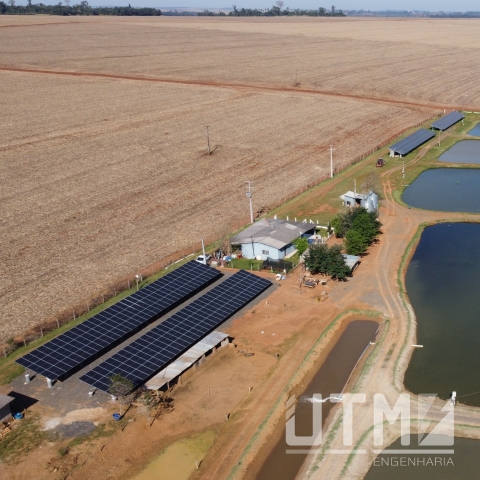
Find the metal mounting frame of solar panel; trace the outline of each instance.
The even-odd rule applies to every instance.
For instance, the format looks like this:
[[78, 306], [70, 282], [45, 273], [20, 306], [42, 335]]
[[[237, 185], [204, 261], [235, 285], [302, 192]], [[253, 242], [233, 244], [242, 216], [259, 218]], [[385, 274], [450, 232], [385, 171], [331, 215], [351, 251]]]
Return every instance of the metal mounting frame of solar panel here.
[[435, 137], [435, 133], [429, 130], [424, 129], [420, 129], [412, 134], [393, 145], [389, 147], [389, 149], [403, 156], [406, 155], [427, 141], [434, 137]]
[[461, 113], [457, 111], [453, 111], [431, 124], [431, 127], [439, 130], [444, 131], [464, 118], [466, 117]]
[[16, 362], [25, 367], [52, 380], [67, 376], [95, 359], [144, 327], [180, 304], [222, 276], [219, 271], [195, 261], [190, 261], [96, 315], [17, 360]]
[[244, 271], [239, 271], [166, 320], [84, 375], [79, 379], [100, 390], [108, 392], [111, 375], [118, 374], [130, 380], [136, 387], [142, 384], [213, 330], [247, 304], [271, 285], [270, 281]]

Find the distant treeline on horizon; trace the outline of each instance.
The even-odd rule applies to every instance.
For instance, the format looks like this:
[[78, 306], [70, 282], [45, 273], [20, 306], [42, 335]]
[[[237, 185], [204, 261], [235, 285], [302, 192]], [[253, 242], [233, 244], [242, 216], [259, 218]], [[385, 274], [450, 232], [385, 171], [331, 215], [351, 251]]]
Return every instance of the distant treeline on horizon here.
[[163, 15], [162, 11], [156, 8], [137, 8], [129, 6], [127, 7], [91, 7], [86, 0], [81, 1], [81, 4], [70, 6], [71, 0], [63, 0], [64, 6], [61, 1], [56, 5], [33, 4], [32, 0], [28, 0], [28, 5], [24, 6], [15, 6], [15, 0], [8, 0], [8, 5], [2, 0], [0, 3], [0, 14], [13, 15], [32, 15], [39, 14], [69, 16], [72, 15], [99, 15], [122, 16], [159, 16]]
[[416, 18], [420, 17], [437, 18], [480, 18], [480, 11], [456, 12], [442, 12], [414, 11], [391, 10], [381, 11], [359, 10], [345, 10], [345, 14], [349, 16], [357, 16], [380, 17], [412, 17]]
[[233, 5], [233, 11], [231, 11], [227, 14], [221, 11], [219, 12], [213, 12], [206, 10], [197, 14], [199, 16], [264, 16], [268, 17], [273, 16], [313, 16], [318, 17], [333, 16], [338, 17], [345, 16], [342, 10], [337, 10], [335, 6], [332, 6], [330, 11], [323, 7], [313, 10], [303, 10], [299, 9], [291, 10], [288, 7], [282, 10], [284, 3], [283, 1], [277, 1], [275, 5], [268, 9], [253, 9], [245, 8], [237, 9], [236, 5]]
[[480, 18], [480, 12], [440, 12], [406, 11], [389, 10], [385, 11], [348, 10], [344, 11], [333, 6], [329, 9], [322, 7], [312, 10], [308, 10], [283, 8], [284, 1], [277, 1], [275, 5], [270, 8], [264, 9], [237, 8], [234, 4], [233, 10], [227, 13], [223, 11], [212, 12], [207, 9], [201, 12], [166, 10], [162, 12], [159, 8], [143, 7], [103, 7], [91, 7], [87, 0], [82, 1], [70, 7], [71, 0], [64, 0], [55, 5], [33, 4], [33, 0], [28, 0], [28, 6], [16, 6], [16, 0], [0, 1], [0, 15], [32, 15], [39, 14], [68, 16], [73, 15], [146, 16], [226, 16], [247, 17], [260, 16], [264, 17], [285, 16], [337, 17], [352, 16], [393, 17], [417, 17], [440, 18]]
[[276, 2], [277, 4], [268, 9], [247, 9], [243, 8], [239, 9], [235, 6], [227, 15], [224, 11], [214, 12], [207, 10], [200, 12], [187, 12], [167, 11], [163, 12], [159, 9], [155, 8], [137, 8], [129, 6], [127, 7], [91, 7], [86, 0], [83, 0], [80, 4], [70, 5], [71, 0], [65, 0], [55, 5], [33, 4], [32, 0], [28, 0], [28, 5], [24, 6], [17, 6], [15, 0], [8, 0], [8, 4], [2, 0], [0, 3], [0, 14], [13, 15], [26, 15], [43, 14], [68, 16], [73, 15], [102, 15], [125, 16], [200, 16], [336, 16], [345, 16], [342, 10], [337, 10], [333, 5], [330, 10], [322, 7], [315, 10], [302, 10], [298, 9], [292, 10], [288, 8], [282, 10], [284, 2], [280, 1]]

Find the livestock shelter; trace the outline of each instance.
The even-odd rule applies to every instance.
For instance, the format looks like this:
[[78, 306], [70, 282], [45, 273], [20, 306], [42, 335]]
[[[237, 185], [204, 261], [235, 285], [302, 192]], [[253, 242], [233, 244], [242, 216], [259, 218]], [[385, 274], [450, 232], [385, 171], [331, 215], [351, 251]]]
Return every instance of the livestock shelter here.
[[260, 258], [263, 260], [271, 259], [276, 260], [280, 260], [291, 254], [296, 250], [292, 242], [301, 237], [309, 237], [314, 234], [316, 224], [275, 219], [261, 219], [233, 237], [230, 242], [233, 245], [241, 245], [242, 257], [250, 259]]

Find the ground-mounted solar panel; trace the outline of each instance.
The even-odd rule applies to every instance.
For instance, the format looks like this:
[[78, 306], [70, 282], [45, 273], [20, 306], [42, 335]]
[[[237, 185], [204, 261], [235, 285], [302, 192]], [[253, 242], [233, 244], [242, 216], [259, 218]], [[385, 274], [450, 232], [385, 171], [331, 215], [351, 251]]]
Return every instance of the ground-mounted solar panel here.
[[238, 311], [271, 285], [270, 281], [244, 271], [239, 271], [187, 306], [142, 336], [84, 375], [80, 379], [90, 385], [108, 393], [111, 375], [119, 374], [132, 382], [135, 387], [144, 383], [152, 376], [167, 365]]
[[195, 261], [191, 261], [182, 266], [103, 311], [17, 360], [16, 362], [25, 367], [52, 380], [68, 375], [104, 353], [147, 325], [177, 306], [222, 276], [219, 271]]
[[435, 137], [435, 133], [429, 130], [420, 129], [393, 145], [389, 147], [390, 151], [394, 153], [399, 155], [404, 156], [414, 150], [427, 141], [434, 137]]
[[438, 120], [434, 122], [431, 126], [432, 128], [443, 131], [447, 129], [458, 122], [464, 118], [463, 114], [457, 111], [452, 111]]

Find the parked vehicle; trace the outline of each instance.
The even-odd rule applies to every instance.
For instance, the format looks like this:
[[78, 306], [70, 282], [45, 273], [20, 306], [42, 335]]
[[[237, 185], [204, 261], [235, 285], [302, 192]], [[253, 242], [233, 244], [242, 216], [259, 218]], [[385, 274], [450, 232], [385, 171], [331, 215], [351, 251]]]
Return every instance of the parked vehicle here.
[[385, 166], [386, 162], [383, 158], [379, 158], [376, 163], [376, 167], [381, 167]]
[[205, 255], [199, 255], [196, 259], [196, 261], [205, 265], [207, 265], [211, 258], [211, 256], [207, 254]]

